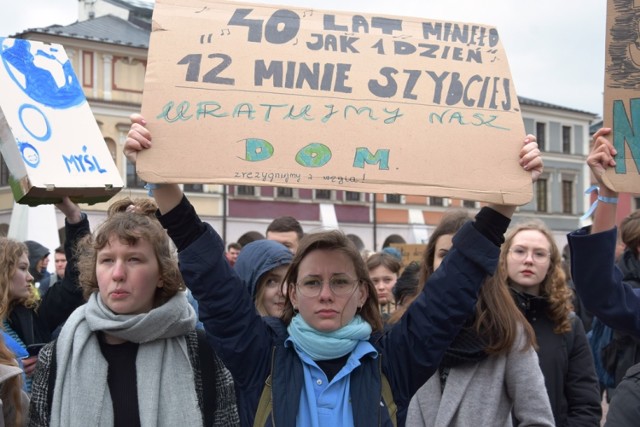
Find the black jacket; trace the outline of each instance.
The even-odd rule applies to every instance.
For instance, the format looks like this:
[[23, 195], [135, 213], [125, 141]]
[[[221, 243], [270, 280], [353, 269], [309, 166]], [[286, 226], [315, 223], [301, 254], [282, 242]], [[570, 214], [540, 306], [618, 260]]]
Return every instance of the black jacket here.
[[[614, 374], [615, 386], [617, 386], [623, 378], [629, 368], [640, 362], [640, 338], [619, 330], [614, 330], [613, 339], [611, 343], [603, 352], [603, 361], [607, 370]], [[623, 254], [617, 264], [623, 274], [623, 281], [627, 283], [634, 288], [640, 288], [640, 262], [633, 252], [627, 249]]]
[[571, 318], [572, 331], [560, 335], [553, 332], [554, 325], [551, 319], [547, 316], [548, 302], [544, 297], [530, 295], [510, 289], [516, 303], [534, 329], [538, 344], [538, 355], [541, 370], [545, 378], [545, 382], [555, 420], [557, 426], [599, 426], [602, 413], [598, 382], [596, 375], [591, 352], [582, 323], [575, 315]]
[[619, 385], [615, 394], [609, 406], [605, 427], [637, 427], [640, 419], [640, 363], [630, 368], [622, 381]]
[[77, 260], [74, 253], [76, 243], [84, 236], [90, 232], [88, 219], [84, 213], [82, 220], [76, 224], [70, 224], [65, 221], [65, 253], [68, 261], [64, 278], [60, 284], [51, 288], [44, 296], [36, 309], [30, 308], [20, 305], [13, 307], [8, 318], [9, 325], [18, 335], [25, 345], [50, 342], [52, 338], [51, 334], [60, 324], [64, 323], [71, 313], [79, 306], [85, 302], [78, 281]]

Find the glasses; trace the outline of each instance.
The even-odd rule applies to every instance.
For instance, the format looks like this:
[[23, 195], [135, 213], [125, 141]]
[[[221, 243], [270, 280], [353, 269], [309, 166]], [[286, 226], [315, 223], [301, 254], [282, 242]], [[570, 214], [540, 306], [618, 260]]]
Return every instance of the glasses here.
[[518, 246], [516, 246], [508, 250], [514, 260], [519, 261], [524, 261], [531, 252], [532, 259], [536, 263], [542, 263], [546, 261], [550, 258], [550, 254], [548, 251], [541, 249], [534, 249], [530, 251], [526, 248]]
[[[351, 294], [356, 288], [360, 281], [347, 276], [334, 276], [329, 279], [329, 286], [332, 293], [336, 296], [343, 296]], [[304, 278], [296, 284], [298, 292], [306, 297], [317, 297], [321, 292], [324, 282], [324, 281], [319, 278], [313, 277]]]

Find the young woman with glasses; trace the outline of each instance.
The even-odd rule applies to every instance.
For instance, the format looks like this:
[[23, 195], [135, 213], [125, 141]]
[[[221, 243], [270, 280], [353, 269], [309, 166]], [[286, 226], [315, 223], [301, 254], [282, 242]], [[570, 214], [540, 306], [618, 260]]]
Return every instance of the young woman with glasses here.
[[549, 229], [540, 221], [530, 221], [516, 226], [507, 233], [498, 264], [496, 279], [509, 288], [516, 303], [534, 329], [538, 345], [538, 355], [555, 420], [557, 426], [581, 425], [590, 426], [599, 426], [601, 415], [600, 395], [592, 357], [583, 326], [578, 317], [573, 313], [572, 292], [567, 284], [561, 261], [561, 254]]
[[[375, 289], [364, 261], [354, 244], [342, 232], [332, 231], [306, 235], [300, 242], [284, 281], [287, 290], [284, 311], [281, 320], [260, 316], [256, 311], [252, 299], [224, 258], [224, 246], [221, 239], [209, 225], [201, 221], [177, 185], [162, 185], [152, 190], [161, 214], [159, 218], [178, 248], [182, 275], [199, 303], [201, 318], [210, 341], [231, 372], [239, 391], [243, 425], [255, 425], [306, 426], [381, 426], [403, 425], [410, 398], [435, 371], [445, 350], [473, 311], [480, 286], [495, 270], [499, 254], [499, 247], [515, 207], [499, 205], [483, 208], [475, 219], [458, 232], [442, 268], [432, 275], [425, 287], [425, 293], [417, 298], [400, 321], [384, 335]], [[138, 151], [152, 147], [151, 136], [141, 115], [133, 115], [124, 153], [134, 164]], [[542, 161], [533, 136], [524, 139], [518, 162], [535, 177], [540, 176]], [[384, 397], [386, 389], [392, 394], [392, 401]]]
[[[554, 421], [535, 349], [535, 333], [510, 296], [508, 288], [490, 278], [480, 290], [474, 316], [470, 317], [446, 351], [438, 370], [413, 397], [408, 410], [407, 425], [429, 427], [459, 427], [480, 424], [488, 426], [502, 426], [511, 425], [512, 416], [518, 419], [520, 426], [555, 426]], [[430, 236], [420, 269], [421, 283], [425, 283], [448, 255], [455, 235], [471, 219], [466, 211], [454, 210], [445, 214]], [[394, 313], [395, 322], [402, 317], [396, 317], [410, 305], [406, 304]], [[421, 291], [420, 285], [415, 292], [416, 297]]]

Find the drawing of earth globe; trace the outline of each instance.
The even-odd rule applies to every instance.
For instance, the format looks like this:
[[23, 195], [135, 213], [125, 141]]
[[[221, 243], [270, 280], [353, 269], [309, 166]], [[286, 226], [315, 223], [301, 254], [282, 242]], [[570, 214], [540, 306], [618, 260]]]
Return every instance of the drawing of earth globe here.
[[85, 101], [84, 94], [70, 63], [63, 49], [57, 46], [40, 44], [32, 45], [30, 41], [21, 39], [0, 38], [0, 54], [4, 66], [9, 76], [23, 92], [33, 100], [43, 105], [57, 109], [66, 109], [80, 104]]

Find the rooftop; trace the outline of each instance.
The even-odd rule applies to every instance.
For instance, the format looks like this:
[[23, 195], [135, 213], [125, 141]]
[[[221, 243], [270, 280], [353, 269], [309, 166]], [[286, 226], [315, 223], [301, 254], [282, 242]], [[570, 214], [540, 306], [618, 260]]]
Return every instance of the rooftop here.
[[518, 96], [519, 104], [536, 107], [547, 108], [571, 112], [578, 113], [586, 114], [594, 116], [594, 118], [598, 116], [598, 114], [581, 110], [571, 108], [557, 105], [521, 96]]
[[149, 45], [150, 31], [147, 29], [112, 15], [106, 15], [92, 19], [71, 24], [66, 26], [54, 25], [48, 27], [32, 29], [26, 31], [21, 34], [32, 33], [46, 34], [81, 39], [126, 46], [148, 49]]

